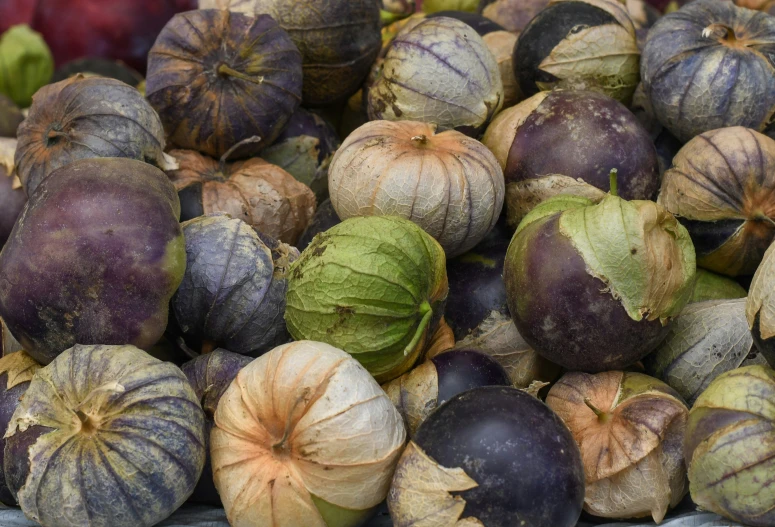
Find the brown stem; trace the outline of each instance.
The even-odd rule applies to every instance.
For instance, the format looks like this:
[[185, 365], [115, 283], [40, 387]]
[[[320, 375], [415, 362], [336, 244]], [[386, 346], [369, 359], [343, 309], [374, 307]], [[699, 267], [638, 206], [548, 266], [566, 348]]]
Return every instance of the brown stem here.
[[47, 140], [50, 142], [60, 137], [69, 137], [67, 136], [69, 135], [64, 132], [57, 130], [53, 129], [49, 129], [48, 133], [47, 134]]
[[252, 77], [243, 73], [233, 69], [227, 65], [222, 63], [218, 66], [217, 71], [219, 75], [226, 76], [230, 76], [248, 82], [260, 85], [264, 80], [263, 76]]
[[217, 349], [217, 343], [213, 341], [208, 340], [204, 340], [202, 344], [201, 349], [201, 353], [202, 355], [210, 353]]
[[768, 223], [772, 226], [775, 226], [775, 221], [761, 211], [757, 211], [752, 215], [752, 219], [756, 221], [762, 221]]
[[258, 136], [253, 136], [240, 141], [230, 148], [221, 156], [219, 164], [219, 172], [224, 173], [226, 164], [229, 157], [239, 148], [245, 145], [260, 142], [262, 139]]
[[416, 136], [413, 136], [410, 140], [418, 144], [423, 145], [427, 144], [427, 137], [424, 135], [420, 135]]
[[734, 30], [730, 27], [723, 24], [716, 23], [708, 26], [703, 30], [702, 34], [703, 38], [708, 38], [715, 37], [729, 44], [733, 44], [737, 42], [737, 39]]

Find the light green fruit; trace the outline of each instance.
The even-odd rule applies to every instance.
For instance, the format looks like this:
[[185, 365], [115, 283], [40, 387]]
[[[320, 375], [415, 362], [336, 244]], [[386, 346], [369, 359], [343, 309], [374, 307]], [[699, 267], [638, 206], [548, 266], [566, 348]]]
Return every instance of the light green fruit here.
[[699, 507], [753, 527], [766, 527], [775, 525], [775, 488], [772, 484], [775, 462], [775, 371], [765, 366], [755, 365], [735, 369], [716, 378], [698, 398], [689, 415], [684, 443], [692, 499]]
[[445, 255], [439, 243], [412, 222], [401, 218], [385, 216], [351, 218], [317, 236], [291, 267], [285, 316], [288, 329], [294, 339], [325, 342], [351, 353], [379, 382], [386, 382], [409, 370], [421, 355], [442, 314], [448, 290]]
[[29, 107], [35, 92], [50, 81], [54, 70], [54, 61], [50, 50], [41, 35], [25, 25], [17, 25], [10, 28], [0, 36], [0, 92], [8, 96], [18, 105], [23, 108]]
[[480, 2], [479, 0], [424, 0], [422, 6], [422, 10], [427, 13], [433, 13], [441, 11], [453, 10], [453, 11], [476, 12]]
[[703, 269], [698, 268], [696, 274], [696, 280], [692, 297], [690, 302], [701, 302], [711, 300], [715, 300], [745, 298], [747, 294], [746, 290], [738, 283], [731, 279]]

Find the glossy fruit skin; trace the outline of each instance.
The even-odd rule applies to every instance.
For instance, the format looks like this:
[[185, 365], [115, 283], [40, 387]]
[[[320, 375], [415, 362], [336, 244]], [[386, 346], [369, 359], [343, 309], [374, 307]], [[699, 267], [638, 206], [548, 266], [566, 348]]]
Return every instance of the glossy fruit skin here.
[[485, 386], [510, 386], [511, 382], [507, 373], [501, 365], [489, 356], [475, 350], [460, 349], [442, 353], [431, 359], [436, 368], [438, 379], [438, 388], [437, 405], [440, 406], [458, 394], [468, 390]]
[[[559, 174], [581, 179], [602, 190], [609, 190], [610, 169], [618, 169], [618, 195], [625, 199], [653, 199], [659, 188], [658, 158], [654, 145], [646, 130], [632, 113], [621, 103], [605, 95], [591, 92], [565, 90], [550, 93], [518, 129], [510, 148], [504, 174], [507, 183], [526, 180], [548, 174]], [[546, 155], [547, 152], [560, 146], [560, 155]]]
[[505, 224], [505, 216], [503, 216], [488, 235], [475, 247], [466, 253], [447, 261], [447, 270], [450, 289], [445, 310], [445, 319], [454, 332], [455, 339], [459, 340], [475, 330], [494, 311], [509, 316], [506, 291], [502, 277], [504, 260], [512, 233]]
[[221, 397], [239, 371], [253, 360], [253, 358], [221, 349], [217, 349], [209, 353], [198, 357], [182, 365], [181, 369], [193, 387], [196, 397], [202, 405], [205, 415], [205, 446], [207, 454], [203, 472], [189, 500], [190, 502], [203, 503], [221, 507], [222, 503], [214, 484], [209, 444], [210, 433], [214, 425], [214, 414]]
[[532, 527], [573, 527], [581, 512], [584, 495], [584, 476], [580, 453], [570, 433], [557, 415], [538, 399], [514, 388], [498, 387], [484, 387], [461, 393], [437, 409], [419, 428], [413, 440], [430, 457], [445, 468], [461, 467], [480, 486], [460, 493], [466, 504], [462, 517], [475, 517], [488, 527], [515, 527], [523, 521]]
[[[147, 54], [165, 23], [176, 13], [196, 8], [196, 0], [117, 0], [107, 3], [101, 0], [11, 0], [4, 2], [15, 15], [30, 11], [25, 21], [42, 34], [51, 47], [57, 66], [78, 58], [98, 56], [122, 61], [142, 73], [146, 69]], [[1, 20], [5, 23], [6, 18], [2, 16]]]
[[7, 172], [4, 167], [0, 167], [0, 250], [8, 239], [14, 226], [24, 207], [27, 201], [26, 196], [22, 188], [14, 189], [13, 186], [14, 177], [7, 177]]
[[559, 232], [559, 213], [528, 225], [509, 247], [504, 270], [504, 278], [512, 317], [521, 335], [542, 356], [572, 371], [595, 372], [625, 368], [640, 359], [656, 347], [667, 335], [668, 327], [657, 320], [636, 321], [629, 316], [622, 303], [605, 290], [605, 284], [588, 273], [586, 264], [569, 239]]
[[160, 339], [167, 325], [168, 301], [180, 283], [185, 267], [185, 246], [178, 218], [180, 209], [176, 191], [163, 172], [142, 161], [114, 158], [99, 158], [76, 161], [53, 173], [40, 184], [36, 196], [25, 209], [0, 256], [0, 314], [28, 353], [41, 363], [47, 364], [60, 353], [78, 343], [130, 343], [142, 348], [151, 347]]
[[218, 159], [244, 140], [257, 136], [262, 140], [242, 146], [232, 158], [251, 157], [275, 140], [301, 102], [302, 76], [302, 57], [288, 34], [269, 15], [250, 16], [224, 10], [196, 10], [177, 15], [165, 26], [149, 54], [146, 90], [148, 100], [159, 114], [170, 142], [178, 148], [196, 150]]

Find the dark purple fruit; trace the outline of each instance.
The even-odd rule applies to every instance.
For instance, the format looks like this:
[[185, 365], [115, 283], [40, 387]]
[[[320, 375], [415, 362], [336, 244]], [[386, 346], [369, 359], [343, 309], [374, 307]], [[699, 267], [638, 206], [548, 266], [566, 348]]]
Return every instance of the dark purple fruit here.
[[438, 11], [427, 15], [426, 18], [447, 17], [459, 20], [469, 25], [481, 36], [497, 31], [505, 31], [504, 27], [494, 21], [479, 14], [475, 13], [460, 11], [446, 10], [444, 11]]
[[42, 181], [18, 221], [0, 255], [0, 315], [27, 352], [41, 363], [48, 364], [60, 353], [76, 344], [132, 344], [148, 350], [160, 339], [167, 325], [168, 303], [181, 281], [185, 267], [185, 244], [178, 219], [180, 211], [176, 190], [162, 171], [144, 162], [120, 158], [98, 158], [77, 161], [55, 171]]
[[142, 74], [130, 67], [120, 60], [113, 60], [97, 57], [84, 57], [66, 63], [59, 67], [54, 73], [51, 82], [57, 82], [81, 73], [87, 76], [100, 76], [119, 80], [136, 88], [144, 79]]
[[253, 360], [253, 358], [216, 348], [213, 352], [198, 357], [184, 364], [181, 368], [191, 384], [197, 398], [200, 402], [205, 414], [205, 445], [207, 454], [204, 469], [197, 485], [188, 501], [218, 506], [222, 506], [220, 498], [214, 484], [210, 454], [209, 439], [211, 431], [214, 425], [214, 414], [221, 397], [239, 371]]
[[17, 506], [16, 501], [6, 483], [5, 474], [1, 467], [4, 459], [5, 440], [3, 436], [6, 432], [12, 416], [18, 406], [22, 396], [29, 386], [32, 376], [41, 366], [31, 357], [23, 351], [19, 351], [0, 358], [0, 503], [9, 506]]
[[451, 525], [461, 518], [474, 519], [489, 527], [573, 527], [580, 515], [584, 498], [584, 475], [580, 452], [572, 436], [559, 417], [538, 399], [518, 389], [505, 387], [483, 387], [459, 394], [433, 412], [420, 427], [399, 462], [387, 502], [396, 525], [411, 525], [422, 518], [430, 525]]
[[297, 242], [296, 247], [302, 252], [311, 243], [314, 236], [327, 230], [341, 222], [330, 200], [331, 199], [327, 199], [319, 205], [312, 220]]

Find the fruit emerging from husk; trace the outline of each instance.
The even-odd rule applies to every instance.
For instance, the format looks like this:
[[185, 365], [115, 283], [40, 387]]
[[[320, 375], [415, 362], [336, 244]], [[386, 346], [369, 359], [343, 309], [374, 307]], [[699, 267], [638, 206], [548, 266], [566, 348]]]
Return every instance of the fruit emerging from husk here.
[[651, 516], [657, 524], [662, 521], [668, 509], [677, 506], [688, 490], [682, 447], [683, 436], [689, 409], [678, 394], [663, 382], [639, 373], [612, 371], [593, 375], [573, 372], [565, 374], [550, 390], [546, 400], [547, 405], [561, 417], [570, 430], [580, 449], [586, 481], [584, 510], [598, 517], [617, 518], [637, 518]]
[[53, 73], [54, 65], [53, 58], [50, 50], [42, 36], [25, 25], [18, 25], [10, 28], [0, 36], [0, 93], [9, 97], [18, 105], [25, 108], [29, 106], [36, 91], [49, 82]]
[[658, 348], [644, 360], [648, 372], [664, 381], [679, 393], [691, 405], [714, 379], [723, 373], [742, 366], [757, 364], [767, 365], [767, 361], [754, 345], [745, 317], [746, 300], [741, 298], [730, 300], [712, 300], [688, 305], [672, 322], [668, 335]]
[[640, 78], [639, 67], [640, 52], [637, 45], [635, 28], [625, 6], [617, 0], [553, 0], [522, 31], [514, 51], [514, 73], [522, 91], [528, 97], [540, 91], [559, 88], [574, 90], [589, 90], [603, 93], [625, 104], [629, 104]]
[[216, 487], [223, 501], [230, 524], [246, 527], [262, 527], [269, 524], [314, 527], [353, 527], [361, 524], [385, 497], [406, 436], [401, 417], [384, 392], [364, 368], [345, 352], [319, 342], [301, 341], [278, 347], [243, 368], [221, 398], [215, 414], [215, 425], [211, 437], [212, 461]]
[[423, 525], [429, 527], [446, 527], [452, 525], [485, 525], [489, 527], [512, 527], [524, 524], [533, 527], [573, 527], [579, 518], [584, 497], [584, 476], [580, 452], [570, 433], [557, 415], [535, 397], [514, 388], [485, 387], [467, 391], [456, 396], [433, 412], [420, 427], [399, 461], [388, 498], [388, 504], [394, 523], [398, 525]]
[[[34, 374], [41, 366], [24, 351], [19, 351], [3, 356], [0, 361], [0, 468], [4, 460], [4, 451], [6, 442], [4, 437], [13, 414], [18, 406], [24, 393], [28, 388]], [[0, 503], [10, 507], [18, 505], [6, 482], [4, 470], [0, 469]]]
[[164, 132], [159, 117], [151, 106], [136, 89], [120, 81], [99, 77], [84, 78], [81, 74], [69, 79], [43, 87], [36, 94], [28, 116], [18, 128], [18, 145], [15, 157], [17, 171], [27, 195], [31, 196], [40, 183], [53, 171], [79, 159], [106, 157], [137, 159], [162, 168], [166, 166], [164, 155]]
[[495, 58], [499, 68], [504, 92], [503, 108], [507, 108], [513, 106], [524, 98], [514, 75], [513, 66], [513, 49], [517, 41], [517, 35], [507, 31], [494, 31], [483, 35], [483, 40]]
[[199, 479], [205, 459], [204, 414], [187, 379], [177, 366], [157, 360], [133, 346], [77, 346], [61, 355], [48, 366], [37, 371], [12, 418], [7, 432], [4, 464], [7, 483], [26, 516], [44, 526], [87, 525], [94, 527], [151, 527], [170, 515], [189, 497]]
[[738, 7], [731, 2], [719, 0], [697, 0], [672, 13], [666, 15], [653, 26], [644, 49], [641, 70], [646, 94], [651, 101], [657, 118], [679, 140], [685, 143], [701, 133], [725, 127], [742, 126], [761, 131], [768, 125], [775, 110], [775, 71], [770, 51], [775, 42], [775, 19], [764, 13]]
[[438, 125], [441, 130], [456, 129], [470, 135], [477, 135], [502, 108], [504, 94], [498, 64], [482, 39], [473, 28], [463, 22], [447, 17], [423, 19], [403, 29], [390, 44], [381, 67], [381, 72], [368, 90], [368, 114], [370, 119], [421, 121]]
[[205, 442], [206, 460], [202, 474], [189, 500], [190, 502], [205, 503], [221, 507], [222, 503], [214, 484], [210, 450], [210, 437], [214, 422], [214, 415], [219, 402], [223, 394], [241, 369], [251, 362], [253, 358], [221, 349], [217, 349], [211, 352], [185, 363], [181, 367], [205, 413], [205, 431], [204, 436]]
[[486, 131], [483, 142], [495, 155], [504, 171], [506, 183], [506, 204], [510, 224], [515, 227], [543, 187], [546, 195], [552, 195], [557, 188], [564, 187], [561, 181], [570, 177], [570, 182], [576, 184], [578, 179], [602, 190], [609, 191], [609, 174], [611, 169], [617, 169], [618, 190], [624, 199], [652, 199], [659, 187], [658, 161], [654, 144], [644, 127], [624, 105], [598, 92], [564, 91], [542, 92], [499, 114]]
[[775, 448], [775, 414], [770, 403], [775, 397], [775, 371], [767, 367], [757, 365], [735, 369], [716, 378], [700, 396], [692, 407], [687, 424], [684, 447], [692, 500], [701, 508], [753, 527], [768, 527], [775, 523], [775, 495], [769, 483], [775, 463], [772, 453]]
[[436, 241], [411, 221], [388, 216], [350, 218], [317, 236], [292, 266], [290, 271], [285, 318], [289, 332], [297, 340], [315, 340], [328, 343], [345, 350], [356, 358], [381, 382], [392, 380], [409, 370], [422, 354], [442, 315], [448, 289], [444, 251]]
[[163, 172], [142, 161], [117, 158], [78, 160], [56, 171], [43, 181], [24, 211], [0, 255], [0, 314], [28, 353], [41, 363], [47, 364], [60, 353], [78, 343], [128, 343], [147, 349], [157, 342], [166, 328], [169, 301], [182, 279], [185, 268], [185, 245], [178, 219], [180, 210], [176, 191]]
[[671, 214], [658, 204], [648, 201], [625, 201], [613, 193], [596, 204], [587, 199], [571, 196], [557, 196], [542, 203], [522, 220], [507, 251], [504, 273], [510, 312], [521, 335], [542, 356], [570, 370], [596, 372], [623, 368], [636, 362], [655, 348], [665, 337], [670, 320], [678, 314], [692, 296], [695, 273], [695, 254], [687, 231]]
[[325, 200], [328, 195], [328, 176], [329, 166], [334, 154], [341, 144], [333, 127], [319, 116], [300, 107], [292, 116], [287, 126], [277, 139], [274, 144], [262, 151], [261, 157], [267, 161], [289, 172], [294, 178], [310, 187], [317, 197], [318, 202]]
[[750, 286], [746, 304], [746, 319], [755, 344], [771, 364], [775, 365], [775, 244], [772, 244], [765, 253], [764, 257], [754, 276]]
[[197, 10], [176, 15], [165, 26], [149, 54], [146, 88], [148, 100], [158, 112], [171, 143], [177, 147], [195, 150], [219, 158], [240, 142], [254, 136], [260, 136], [261, 142], [245, 144], [239, 152], [241, 157], [249, 157], [275, 140], [300, 104], [302, 80], [301, 55], [288, 34], [270, 17], [265, 15], [254, 17], [223, 10]]
[[252, 15], [268, 14], [288, 32], [303, 56], [303, 101], [306, 106], [324, 106], [344, 101], [359, 89], [380, 49], [380, 2], [372, 0], [319, 0], [315, 2], [299, 2], [295, 0], [199, 0], [199, 8], [224, 8]]
[[181, 221], [187, 221], [201, 216], [218, 212], [228, 213], [233, 217], [244, 221], [262, 233], [290, 244], [294, 244], [309, 222], [315, 211], [315, 197], [312, 190], [279, 167], [258, 158], [228, 163], [229, 151], [218, 161], [190, 150], [174, 150], [170, 153], [177, 160], [178, 166], [166, 172], [179, 194], [181, 209]]
[[752, 130], [741, 127], [731, 127], [706, 132], [688, 142], [673, 159], [672, 167], [665, 172], [658, 202], [680, 219], [689, 231], [697, 253], [697, 265], [715, 272], [732, 276], [753, 274], [775, 235], [775, 140]]
[[434, 126], [419, 122], [372, 121], [359, 128], [348, 137], [335, 155], [329, 171], [329, 189], [332, 203], [339, 217], [343, 219], [359, 216], [383, 215], [404, 217], [416, 223], [441, 244], [447, 256], [454, 257], [474, 247], [494, 227], [503, 206], [504, 188], [502, 171], [495, 158], [485, 146], [457, 131], [450, 130], [436, 134]]
[[482, 10], [482, 14], [505, 28], [507, 31], [518, 34], [529, 24], [531, 20], [541, 12], [548, 4], [550, 0], [496, 0], [487, 3]]
[[16, 139], [6, 138], [0, 138], [0, 250], [8, 239], [14, 226], [26, 203], [27, 199], [15, 170], [13, 158], [17, 143]]
[[485, 386], [510, 386], [511, 382], [507, 372], [500, 364], [488, 355], [475, 350], [457, 349], [440, 353], [407, 373], [383, 386], [390, 399], [404, 418], [408, 435], [412, 436], [425, 419], [437, 408], [458, 394], [468, 390]]
[[238, 353], [255, 357], [277, 345], [289, 341], [284, 319], [288, 266], [300, 255], [295, 248], [261, 235], [246, 223], [223, 214], [216, 214], [191, 220], [183, 224], [187, 258], [186, 273], [170, 305], [188, 346], [196, 353], [207, 353], [219, 347]]

